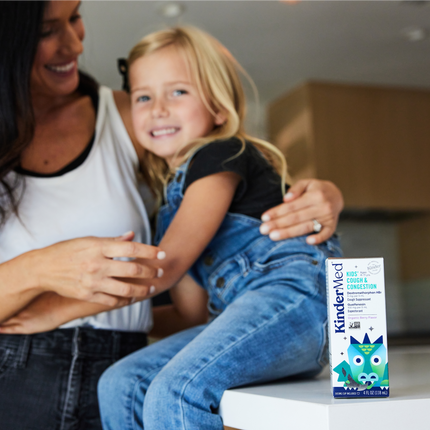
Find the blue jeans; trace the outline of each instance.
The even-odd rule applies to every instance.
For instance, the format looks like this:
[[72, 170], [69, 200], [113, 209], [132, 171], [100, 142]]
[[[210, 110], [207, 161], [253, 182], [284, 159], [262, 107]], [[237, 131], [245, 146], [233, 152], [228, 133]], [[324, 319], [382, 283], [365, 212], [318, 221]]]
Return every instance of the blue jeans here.
[[82, 328], [60, 329], [48, 332], [30, 335], [0, 335], [0, 430], [101, 430], [101, 426], [97, 398], [97, 383], [100, 376], [107, 367], [117, 360], [146, 345], [146, 335], [142, 333], [133, 333]]
[[227, 389], [251, 383], [262, 382], [293, 375], [316, 375], [327, 362], [325, 279], [324, 264], [326, 257], [340, 255], [334, 241], [315, 247], [307, 245], [304, 238], [297, 238], [283, 242], [290, 252], [287, 256], [277, 248], [282, 258], [252, 263], [241, 279], [236, 277], [230, 288], [242, 283], [252, 286], [232, 300], [219, 315], [206, 325], [186, 330], [147, 347], [117, 362], [104, 373], [99, 382], [98, 392], [103, 428], [107, 430], [161, 430], [188, 429], [223, 430], [222, 418], [216, 414], [223, 392]]

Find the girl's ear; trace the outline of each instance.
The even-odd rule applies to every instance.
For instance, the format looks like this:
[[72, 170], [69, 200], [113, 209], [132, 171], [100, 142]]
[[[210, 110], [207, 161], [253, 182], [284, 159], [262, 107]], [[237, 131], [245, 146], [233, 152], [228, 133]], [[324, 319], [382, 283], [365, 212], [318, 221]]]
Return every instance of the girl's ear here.
[[214, 122], [216, 126], [220, 126], [224, 124], [227, 120], [227, 116], [226, 114], [222, 112], [219, 112], [215, 115]]

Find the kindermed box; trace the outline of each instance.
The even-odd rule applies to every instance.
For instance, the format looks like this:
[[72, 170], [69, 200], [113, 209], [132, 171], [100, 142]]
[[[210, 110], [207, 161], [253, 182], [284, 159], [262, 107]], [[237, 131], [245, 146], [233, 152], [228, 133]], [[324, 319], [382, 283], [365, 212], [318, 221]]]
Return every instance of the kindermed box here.
[[329, 327], [330, 359], [330, 370], [333, 393], [334, 398], [381, 397], [389, 397], [389, 389], [386, 317], [383, 258], [328, 258], [326, 262], [327, 284], [327, 296]]

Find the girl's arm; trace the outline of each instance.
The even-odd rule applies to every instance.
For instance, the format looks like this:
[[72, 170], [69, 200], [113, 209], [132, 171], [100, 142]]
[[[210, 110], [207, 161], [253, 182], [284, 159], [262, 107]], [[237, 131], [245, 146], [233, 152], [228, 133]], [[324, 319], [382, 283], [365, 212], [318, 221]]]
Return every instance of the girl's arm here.
[[209, 314], [207, 306], [208, 297], [206, 291], [202, 288], [189, 276], [185, 275], [175, 286], [170, 289], [170, 295], [174, 304], [154, 307], [153, 309], [154, 327], [149, 335], [155, 338], [162, 338], [182, 330], [198, 325], [207, 323]]
[[214, 236], [221, 224], [231, 204], [237, 187], [241, 179], [238, 174], [231, 172], [220, 172], [195, 181], [187, 188], [182, 202], [176, 214], [159, 245], [159, 248], [166, 252], [166, 258], [159, 263], [165, 272], [161, 278], [155, 279], [153, 284], [155, 288], [153, 293], [157, 294], [171, 287], [177, 283], [198, 258]]

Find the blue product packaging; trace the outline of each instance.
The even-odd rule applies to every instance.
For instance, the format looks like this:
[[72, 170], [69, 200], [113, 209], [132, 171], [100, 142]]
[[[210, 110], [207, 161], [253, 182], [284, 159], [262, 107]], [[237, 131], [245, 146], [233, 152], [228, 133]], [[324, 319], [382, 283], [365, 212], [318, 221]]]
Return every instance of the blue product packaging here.
[[326, 262], [327, 284], [327, 298], [329, 325], [330, 369], [332, 390], [334, 398], [389, 397], [389, 389], [386, 314], [385, 297], [384, 272], [383, 258], [328, 258]]

